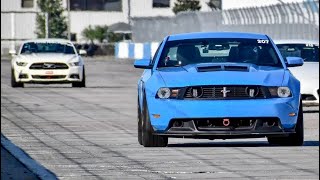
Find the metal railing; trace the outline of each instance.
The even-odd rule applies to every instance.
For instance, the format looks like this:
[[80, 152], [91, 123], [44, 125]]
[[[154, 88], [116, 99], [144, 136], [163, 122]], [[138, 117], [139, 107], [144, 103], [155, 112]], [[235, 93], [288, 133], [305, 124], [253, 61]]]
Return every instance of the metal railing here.
[[134, 42], [148, 42], [161, 41], [165, 36], [178, 33], [212, 31], [224, 31], [251, 32], [268, 34], [270, 36], [274, 39], [319, 39], [319, 0], [309, 0], [304, 2], [298, 3], [280, 4], [263, 7], [257, 7], [236, 9], [208, 12], [189, 12], [181, 13], [173, 17], [153, 17], [133, 18], [132, 36]]

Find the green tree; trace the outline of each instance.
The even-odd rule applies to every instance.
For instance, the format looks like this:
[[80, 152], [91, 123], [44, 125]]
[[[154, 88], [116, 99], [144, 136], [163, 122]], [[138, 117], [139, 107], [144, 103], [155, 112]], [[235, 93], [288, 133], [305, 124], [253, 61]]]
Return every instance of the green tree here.
[[82, 31], [82, 36], [86, 39], [90, 41], [92, 43], [94, 43], [94, 40], [98, 40], [101, 44], [105, 38], [106, 40], [107, 38], [108, 42], [117, 42], [123, 40], [123, 34], [118, 34], [108, 30], [108, 26], [95, 26], [93, 29], [91, 25], [90, 25]]
[[176, 0], [178, 1], [174, 3], [173, 12], [176, 14], [183, 11], [198, 11], [202, 8], [201, 7], [199, 0]]
[[95, 29], [92, 28], [90, 24], [89, 26], [82, 31], [82, 36], [88, 40], [92, 43], [93, 43], [93, 42], [96, 38], [95, 33]]
[[90, 24], [89, 26], [82, 31], [82, 36], [88, 40], [89, 40], [92, 44], [94, 40], [98, 40], [101, 44], [103, 41], [103, 40], [107, 38], [109, 32], [108, 31], [108, 26], [100, 26], [98, 25], [93, 28], [92, 28]]
[[211, 1], [207, 2], [207, 4], [211, 9], [212, 10], [221, 10], [221, 0], [209, 0]]
[[118, 42], [122, 40], [123, 40], [123, 34], [113, 33], [115, 32], [109, 32], [108, 35], [108, 42]]
[[95, 29], [95, 39], [97, 39], [101, 44], [106, 37], [107, 37], [108, 31], [108, 26], [104, 25], [106, 26], [96, 26]]
[[67, 27], [66, 18], [63, 14], [64, 10], [62, 6], [62, 0], [37, 0], [37, 4], [41, 11], [41, 12], [37, 13], [36, 19], [37, 29], [35, 33], [36, 33], [38, 38], [44, 38], [46, 34], [46, 14], [48, 14], [48, 25], [49, 23], [48, 34], [49, 38], [67, 38]]

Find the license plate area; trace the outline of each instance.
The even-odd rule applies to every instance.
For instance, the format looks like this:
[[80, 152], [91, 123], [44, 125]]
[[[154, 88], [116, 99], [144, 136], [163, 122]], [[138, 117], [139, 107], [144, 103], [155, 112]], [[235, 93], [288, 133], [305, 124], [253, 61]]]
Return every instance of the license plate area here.
[[53, 75], [53, 71], [46, 71], [45, 74], [49, 75]]

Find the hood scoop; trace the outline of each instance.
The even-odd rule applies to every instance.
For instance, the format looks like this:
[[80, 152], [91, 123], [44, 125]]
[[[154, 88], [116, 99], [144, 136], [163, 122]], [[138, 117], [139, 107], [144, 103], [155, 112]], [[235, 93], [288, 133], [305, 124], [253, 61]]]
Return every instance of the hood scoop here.
[[198, 72], [203, 72], [220, 71], [240, 71], [247, 72], [249, 71], [249, 67], [247, 66], [242, 66], [226, 65], [213, 65], [211, 66], [198, 66], [197, 69]]

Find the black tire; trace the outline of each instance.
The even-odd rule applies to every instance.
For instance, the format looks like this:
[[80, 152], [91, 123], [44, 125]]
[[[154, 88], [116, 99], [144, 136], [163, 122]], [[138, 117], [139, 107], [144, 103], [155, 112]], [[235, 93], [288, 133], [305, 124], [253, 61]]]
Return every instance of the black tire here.
[[142, 143], [144, 147], [166, 147], [168, 144], [168, 137], [153, 135], [153, 130], [152, 125], [151, 125], [149, 116], [148, 107], [145, 99], [143, 105], [142, 125]]
[[85, 73], [85, 69], [83, 66], [83, 74], [82, 72], [83, 76], [82, 81], [80, 82], [74, 82], [72, 83], [72, 87], [86, 87], [86, 82]]
[[137, 107], [138, 111], [137, 114], [138, 112], [138, 130], [137, 128], [138, 132], [138, 141], [140, 145], [143, 145], [142, 140], [142, 123], [141, 114], [141, 110], [139, 102], [139, 97], [138, 100], [138, 109]]
[[16, 80], [14, 75], [14, 71], [12, 68], [11, 73], [11, 85], [13, 88], [20, 87], [24, 87], [24, 84], [19, 82], [16, 82]]
[[299, 110], [298, 115], [297, 123], [295, 127], [295, 133], [291, 134], [287, 137], [268, 137], [268, 141], [270, 144], [286, 146], [302, 146], [304, 141], [304, 130], [303, 115], [303, 111], [302, 102], [300, 102]]

